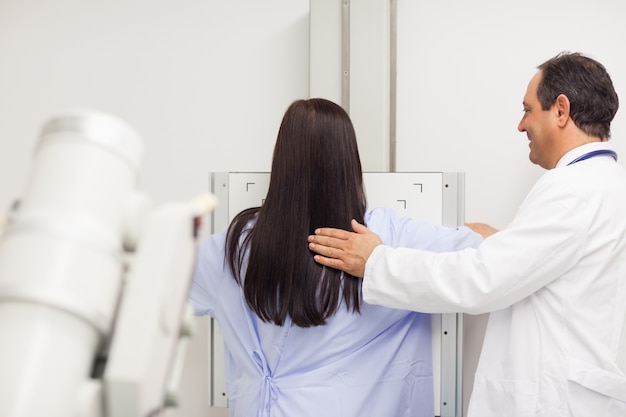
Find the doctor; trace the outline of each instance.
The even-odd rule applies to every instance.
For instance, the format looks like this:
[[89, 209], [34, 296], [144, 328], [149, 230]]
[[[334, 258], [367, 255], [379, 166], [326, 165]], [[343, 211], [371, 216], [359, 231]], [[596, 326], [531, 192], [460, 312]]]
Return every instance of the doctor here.
[[480, 224], [473, 226], [487, 237], [479, 248], [444, 254], [383, 246], [376, 235], [354, 221], [353, 227], [358, 234], [327, 228], [319, 229], [309, 239], [311, 249], [319, 254], [315, 261], [364, 277], [363, 290], [365, 302], [431, 313], [444, 312], [462, 312], [473, 314], [491, 312], [469, 406], [469, 417], [537, 416], [556, 417], [605, 417], [626, 416], [626, 173], [608, 142], [611, 122], [618, 108], [618, 97], [603, 65], [578, 53], [562, 53], [542, 64], [530, 82], [523, 100], [524, 114], [517, 129], [528, 136], [531, 161], [548, 170], [529, 193], [512, 222], [500, 232]]

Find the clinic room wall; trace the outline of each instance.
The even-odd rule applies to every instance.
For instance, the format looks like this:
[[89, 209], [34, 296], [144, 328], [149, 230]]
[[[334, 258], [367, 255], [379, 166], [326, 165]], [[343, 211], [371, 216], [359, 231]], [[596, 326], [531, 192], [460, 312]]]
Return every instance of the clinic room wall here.
[[[209, 171], [269, 171], [273, 146], [282, 114], [292, 100], [308, 96], [308, 0], [245, 0], [234, 2], [211, 0], [160, 0], [106, 1], [57, 0], [53, 3], [34, 0], [3, 0], [0, 4], [0, 213], [22, 192], [38, 133], [44, 121], [58, 110], [70, 107], [85, 107], [108, 112], [127, 120], [146, 141], [146, 155], [138, 185], [158, 203], [189, 197], [207, 189]], [[490, 0], [452, 0], [447, 2], [398, 0], [398, 88], [399, 109], [397, 171], [461, 171], [466, 173], [466, 219], [505, 226], [542, 170], [529, 163], [526, 136], [516, 131], [523, 94], [537, 64], [565, 49], [584, 51], [606, 63], [622, 101], [626, 100], [626, 58], [621, 52], [621, 41], [626, 38], [626, 29], [620, 20], [626, 15], [626, 3], [607, 0], [528, 0], [520, 4]], [[206, 416], [205, 346], [197, 343], [190, 348], [183, 399], [186, 407], [170, 415]], [[613, 125], [614, 146], [621, 155], [626, 155], [626, 110], [620, 109]], [[199, 320], [200, 341], [206, 337], [206, 321]], [[379, 143], [359, 143], [361, 148], [376, 147]]]
[[[237, 2], [213, 0], [98, 0], [86, 2], [81, 0], [3, 0], [0, 4], [0, 214], [23, 192], [31, 164], [31, 156], [43, 123], [59, 111], [68, 108], [88, 108], [112, 114], [127, 121], [144, 139], [146, 151], [137, 187], [148, 193], [156, 205], [169, 201], [190, 198], [209, 189], [209, 173], [213, 171], [269, 171], [273, 148], [281, 118], [291, 101], [308, 96], [309, 64], [308, 38], [309, 0], [242, 0]], [[188, 350], [180, 395], [181, 407], [167, 412], [167, 417], [219, 417], [228, 415], [225, 409], [208, 410], [207, 318], [196, 320], [196, 335]]]
[[3, 0], [0, 4], [0, 198], [1, 211], [23, 190], [34, 145], [43, 123], [61, 109], [80, 107], [106, 112], [125, 119], [144, 139], [146, 150], [138, 186], [159, 203], [176, 199], [185, 199], [208, 189], [208, 173], [212, 171], [245, 170], [268, 171], [276, 135], [282, 115], [292, 100], [308, 96], [308, 0], [276, 0], [227, 2], [215, 0], [167, 0], [97, 1], [63, 0], [48, 2], [33, 0]]
[[[522, 102], [528, 82], [540, 64], [563, 50], [584, 52], [597, 59], [607, 67], [622, 103], [626, 102], [626, 58], [620, 45], [626, 34], [623, 18], [626, 14], [626, 3], [609, 0], [527, 0], [523, 2], [504, 2], [493, 0], [452, 0], [447, 2], [398, 0], [398, 76], [397, 169], [403, 171], [418, 169], [424, 171], [460, 171], [466, 173], [466, 221], [488, 222], [498, 228], [504, 228], [512, 218], [531, 186], [544, 171], [528, 161], [528, 141], [525, 134], [516, 130], [522, 115]], [[613, 145], [624, 161], [626, 157], [626, 110], [623, 103], [612, 124]]]

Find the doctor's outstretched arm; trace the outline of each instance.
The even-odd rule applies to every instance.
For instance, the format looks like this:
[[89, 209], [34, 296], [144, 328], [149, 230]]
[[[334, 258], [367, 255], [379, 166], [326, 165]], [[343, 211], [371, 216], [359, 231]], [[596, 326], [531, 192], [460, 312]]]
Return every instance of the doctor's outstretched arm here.
[[315, 261], [323, 265], [342, 270], [356, 277], [363, 277], [367, 260], [374, 249], [383, 243], [377, 234], [375, 234], [355, 220], [352, 220], [352, 226], [356, 233], [347, 231], [341, 229], [325, 228], [316, 229], [315, 234], [308, 237], [309, 249], [319, 254], [314, 257]]

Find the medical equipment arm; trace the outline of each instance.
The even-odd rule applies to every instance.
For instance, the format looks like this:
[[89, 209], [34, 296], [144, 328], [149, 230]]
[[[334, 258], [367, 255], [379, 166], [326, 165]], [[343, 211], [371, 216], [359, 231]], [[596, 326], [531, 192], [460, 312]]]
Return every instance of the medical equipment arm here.
[[4, 229], [0, 232], [0, 416], [96, 417], [147, 416], [156, 414], [169, 402], [175, 401], [175, 386], [188, 332], [187, 291], [191, 278], [199, 218], [214, 208], [215, 198], [209, 194], [188, 202], [167, 204], [153, 211], [148, 198], [134, 189], [144, 146], [138, 135], [122, 121], [108, 115], [80, 110], [67, 112], [50, 120], [44, 127], [33, 156], [33, 164], [24, 193], [12, 212], [5, 217]]

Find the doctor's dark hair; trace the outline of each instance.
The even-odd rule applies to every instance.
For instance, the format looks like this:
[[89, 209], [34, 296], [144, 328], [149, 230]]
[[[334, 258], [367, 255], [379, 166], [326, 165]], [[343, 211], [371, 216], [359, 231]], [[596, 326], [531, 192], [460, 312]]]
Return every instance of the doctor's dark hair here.
[[539, 66], [538, 69], [542, 71], [542, 78], [538, 85], [537, 94], [543, 110], [548, 110], [560, 94], [566, 95], [570, 103], [570, 115], [576, 126], [589, 135], [599, 137], [603, 140], [608, 140], [610, 136], [610, 125], [619, 107], [619, 100], [611, 79], [604, 66], [598, 62], [579, 53], [562, 52]]
[[[350, 222], [353, 218], [363, 223], [366, 206], [361, 165], [354, 128], [348, 114], [338, 105], [328, 100], [314, 99], [294, 101], [285, 112], [274, 149], [268, 194], [262, 206], [241, 211], [233, 220], [227, 232], [226, 253], [229, 266], [235, 279], [242, 288], [248, 305], [263, 321], [283, 325], [289, 316], [298, 327], [322, 326], [343, 303], [348, 310], [359, 313], [361, 299], [360, 280], [341, 271], [319, 265], [313, 259], [313, 253], [308, 249], [307, 238], [318, 227], [331, 227], [351, 230]], [[257, 220], [251, 227], [250, 220]]]

